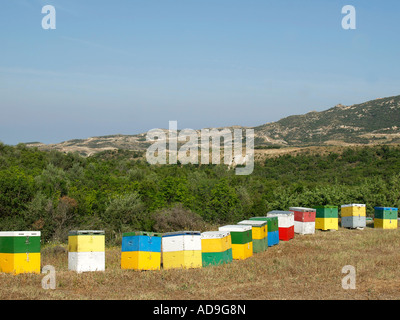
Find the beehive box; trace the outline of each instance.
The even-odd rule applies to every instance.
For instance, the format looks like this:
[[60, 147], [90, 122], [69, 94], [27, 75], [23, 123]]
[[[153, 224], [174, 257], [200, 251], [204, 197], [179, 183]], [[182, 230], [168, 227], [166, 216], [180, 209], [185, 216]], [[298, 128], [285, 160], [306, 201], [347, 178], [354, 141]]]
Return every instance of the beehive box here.
[[341, 205], [341, 226], [345, 228], [362, 228], [366, 227], [366, 205], [364, 204], [344, 204], [346, 205]]
[[374, 210], [374, 228], [389, 229], [397, 229], [398, 223], [398, 208], [388, 207], [375, 207]]
[[177, 232], [170, 232], [162, 234], [162, 263], [164, 269], [181, 268], [202, 268], [202, 257], [201, 234], [199, 231], [179, 231]]
[[252, 226], [252, 235], [253, 249], [253, 253], [256, 253], [261, 252], [267, 250], [268, 246], [268, 222], [266, 221], [254, 220], [244, 220], [237, 223], [240, 225], [248, 225]]
[[231, 235], [232, 249], [232, 255], [233, 259], [238, 260], [243, 260], [248, 258], [253, 255], [252, 232], [252, 227], [248, 225], [227, 225], [225, 226], [219, 227], [219, 231], [229, 231]]
[[294, 213], [291, 211], [285, 211], [275, 210], [267, 213], [267, 217], [278, 217], [279, 241], [288, 241], [294, 238]]
[[311, 208], [299, 207], [291, 207], [288, 209], [294, 213], [294, 232], [298, 234], [314, 234], [315, 232], [315, 227], [316, 209]]
[[68, 239], [68, 269], [80, 273], [80, 272], [103, 271], [105, 270], [105, 238], [104, 231], [100, 230], [74, 230], [69, 232]]
[[162, 234], [160, 233], [145, 232], [141, 231], [134, 232], [123, 233], [121, 249], [121, 269], [146, 270], [161, 270], [161, 244]]
[[278, 217], [251, 217], [250, 220], [252, 220], [267, 221], [268, 237], [268, 246], [270, 247], [279, 244], [279, 232], [278, 221]]
[[338, 207], [336, 206], [328, 205], [325, 205], [321, 206], [316, 206], [315, 208], [316, 210], [315, 229], [324, 230], [338, 230]]
[[218, 265], [232, 262], [232, 249], [231, 236], [229, 231], [209, 231], [201, 233], [202, 260], [203, 267], [211, 265]]
[[40, 273], [41, 262], [40, 249], [40, 241], [41, 233], [38, 231], [6, 231], [4, 232], [0, 232], [0, 272], [17, 274], [26, 273]]

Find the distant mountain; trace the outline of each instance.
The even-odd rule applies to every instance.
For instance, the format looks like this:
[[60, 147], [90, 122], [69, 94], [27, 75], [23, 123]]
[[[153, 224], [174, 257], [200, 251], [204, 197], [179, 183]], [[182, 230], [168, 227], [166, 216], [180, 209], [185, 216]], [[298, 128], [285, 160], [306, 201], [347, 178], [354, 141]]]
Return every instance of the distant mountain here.
[[325, 111], [319, 112], [310, 112], [306, 114], [290, 116], [273, 123], [268, 123], [254, 128], [256, 133], [256, 144], [260, 145], [277, 144], [292, 146], [331, 145], [358, 144], [393, 143], [400, 143], [400, 96], [393, 97], [383, 98], [349, 106], [339, 105]]
[[[370, 101], [349, 106], [339, 105], [325, 111], [319, 112], [314, 111], [303, 115], [295, 115], [284, 118], [276, 122], [268, 123], [253, 128], [255, 132], [255, 146], [261, 148], [275, 146], [295, 146], [300, 147], [315, 146], [359, 144], [377, 144], [400, 143], [400, 96], [394, 96]], [[146, 150], [151, 143], [146, 140], [146, 132], [135, 135], [113, 135], [71, 140], [55, 144], [48, 145], [37, 142], [27, 144], [27, 146], [37, 147], [46, 150], [53, 149], [65, 152], [77, 152], [86, 156], [102, 151], [119, 149], [136, 150], [141, 151]], [[236, 125], [235, 128], [245, 128]]]

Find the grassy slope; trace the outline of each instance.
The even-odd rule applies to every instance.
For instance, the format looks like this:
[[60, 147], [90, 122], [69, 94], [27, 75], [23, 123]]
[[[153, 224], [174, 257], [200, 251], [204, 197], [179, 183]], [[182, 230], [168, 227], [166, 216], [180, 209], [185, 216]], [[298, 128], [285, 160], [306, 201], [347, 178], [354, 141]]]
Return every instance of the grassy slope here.
[[[120, 247], [106, 248], [106, 271], [80, 274], [68, 270], [67, 252], [56, 253], [49, 245], [42, 250], [42, 266], [49, 264], [55, 266], [57, 273], [57, 290], [45, 290], [41, 288], [42, 275], [18, 275], [0, 274], [0, 299], [144, 299], [169, 300], [210, 299], [214, 300], [235, 299], [394, 299], [400, 299], [400, 270], [397, 265], [400, 260], [400, 228], [396, 230], [381, 230], [368, 227], [363, 230], [350, 230], [341, 228], [335, 232], [316, 231], [314, 235], [295, 235], [294, 239], [269, 248], [266, 252], [259, 253], [244, 261], [234, 261], [228, 265], [186, 270], [180, 269], [142, 272], [120, 269]], [[345, 275], [341, 271], [344, 265], [353, 265], [356, 269], [356, 290], [344, 290], [341, 285], [342, 279]]]

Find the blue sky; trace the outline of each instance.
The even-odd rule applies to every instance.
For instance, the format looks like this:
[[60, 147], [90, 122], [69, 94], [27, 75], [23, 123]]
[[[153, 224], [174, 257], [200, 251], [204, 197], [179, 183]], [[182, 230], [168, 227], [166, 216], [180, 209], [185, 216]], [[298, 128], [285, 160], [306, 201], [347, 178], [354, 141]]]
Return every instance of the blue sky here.
[[[35, 141], [55, 143], [71, 139], [113, 134], [137, 134], [156, 128], [168, 128], [168, 120], [177, 120], [179, 129], [229, 126], [233, 125], [256, 126], [292, 115], [328, 109], [339, 103], [347, 105], [400, 94], [400, 40], [399, 1], [279, 0], [113, 0], [2, 0], [0, 6], [0, 141], [7, 144]], [[357, 9], [357, 30], [345, 30], [341, 28], [342, 7], [349, 4]], [[56, 10], [57, 30], [43, 30], [40, 24], [44, 15], [40, 12], [44, 5], [53, 5]]]

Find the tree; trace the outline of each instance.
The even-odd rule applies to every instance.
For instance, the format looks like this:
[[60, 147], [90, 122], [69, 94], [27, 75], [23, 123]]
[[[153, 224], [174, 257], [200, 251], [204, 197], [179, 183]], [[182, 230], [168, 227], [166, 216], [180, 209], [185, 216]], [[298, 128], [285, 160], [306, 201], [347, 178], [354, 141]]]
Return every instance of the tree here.
[[107, 227], [114, 235], [119, 234], [127, 229], [140, 230], [145, 227], [147, 222], [144, 212], [145, 207], [138, 193], [134, 192], [129, 194], [121, 195], [117, 195], [109, 201], [109, 203], [102, 217], [103, 222], [107, 223]]

